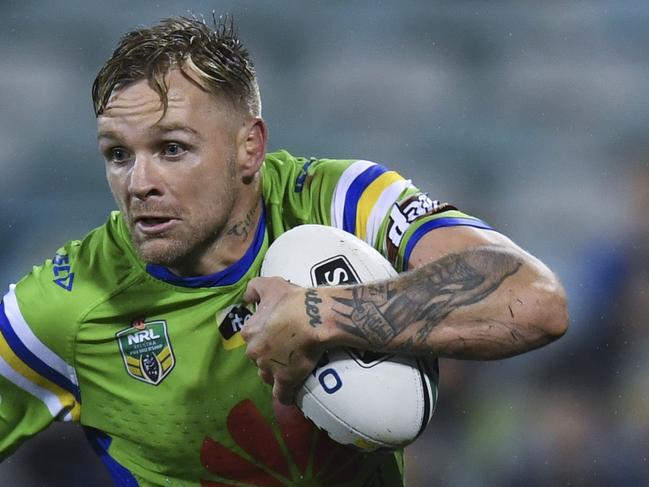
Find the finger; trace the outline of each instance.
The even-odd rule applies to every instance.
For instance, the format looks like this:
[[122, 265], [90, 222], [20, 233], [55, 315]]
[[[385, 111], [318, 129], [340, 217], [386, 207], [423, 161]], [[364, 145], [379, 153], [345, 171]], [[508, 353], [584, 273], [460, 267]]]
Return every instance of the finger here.
[[290, 386], [286, 383], [275, 381], [273, 385], [273, 396], [281, 403], [287, 406], [293, 404], [294, 388]]
[[262, 300], [264, 295], [274, 290], [281, 289], [287, 285], [291, 286], [290, 282], [280, 277], [257, 277], [248, 282], [246, 291], [244, 294], [243, 298], [248, 304], [253, 302], [258, 303]]
[[261, 369], [258, 369], [258, 374], [264, 382], [270, 385], [274, 385], [274, 380], [273, 375], [269, 372], [265, 370]]
[[244, 302], [249, 303], [258, 303], [261, 297], [258, 289], [260, 285], [261, 278], [253, 278], [248, 284], [245, 292], [243, 296]]
[[239, 331], [240, 335], [243, 339], [248, 345], [247, 349], [247, 353], [249, 356], [250, 346], [250, 340], [254, 337], [255, 333], [254, 326], [254, 322], [252, 321], [254, 318], [254, 314], [247, 319], [245, 321], [243, 325]]

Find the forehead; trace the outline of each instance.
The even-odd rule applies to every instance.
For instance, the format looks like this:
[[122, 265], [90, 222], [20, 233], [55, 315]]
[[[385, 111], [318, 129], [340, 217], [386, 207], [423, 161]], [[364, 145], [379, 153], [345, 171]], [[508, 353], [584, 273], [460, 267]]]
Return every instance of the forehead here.
[[231, 110], [215, 96], [204, 90], [178, 70], [172, 70], [165, 79], [167, 86], [167, 108], [165, 112], [160, 95], [151, 87], [146, 79], [132, 83], [125, 87], [113, 91], [102, 114], [97, 119], [100, 138], [106, 134], [126, 131], [130, 133], [151, 130], [160, 125], [184, 125], [198, 132], [218, 128], [224, 128], [233, 117]]

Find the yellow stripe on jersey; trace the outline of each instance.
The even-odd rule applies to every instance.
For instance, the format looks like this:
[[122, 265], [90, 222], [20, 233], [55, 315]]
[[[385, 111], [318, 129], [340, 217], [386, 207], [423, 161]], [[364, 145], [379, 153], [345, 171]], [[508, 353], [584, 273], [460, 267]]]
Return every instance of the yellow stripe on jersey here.
[[235, 333], [231, 338], [227, 339], [221, 337], [222, 343], [225, 350], [231, 350], [245, 345], [245, 342], [242, 337], [240, 333]]
[[381, 175], [369, 185], [363, 192], [357, 204], [356, 221], [356, 229], [360, 239], [365, 240], [368, 233], [368, 227], [369, 219], [372, 209], [379, 199], [383, 191], [393, 183], [405, 179], [394, 171], [388, 171]]
[[[71, 393], [43, 377], [25, 364], [13, 351], [1, 333], [0, 335], [0, 356], [10, 367], [27, 380], [52, 394], [57, 397], [61, 406], [61, 410], [68, 410], [74, 421], [79, 421], [80, 415], [80, 405]], [[44, 400], [44, 398], [39, 397], [39, 399]]]
[[144, 377], [142, 372], [139, 366], [137, 366], [129, 365], [128, 368], [133, 374], [141, 378]]
[[126, 361], [129, 366], [133, 366], [134, 367], [139, 368], [140, 364], [140, 361], [132, 357], [128, 356], [127, 358], [126, 356]]
[[158, 357], [159, 360], [161, 364], [171, 357], [171, 352], [169, 348], [170, 347], [165, 347]]

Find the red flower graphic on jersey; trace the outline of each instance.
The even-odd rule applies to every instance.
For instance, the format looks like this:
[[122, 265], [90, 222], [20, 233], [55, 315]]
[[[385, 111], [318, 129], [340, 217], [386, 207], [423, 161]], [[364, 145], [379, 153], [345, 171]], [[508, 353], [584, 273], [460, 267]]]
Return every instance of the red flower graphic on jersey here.
[[201, 451], [201, 463], [211, 473], [225, 481], [201, 481], [202, 487], [230, 487], [236, 485], [226, 482], [230, 480], [252, 487], [283, 487], [294, 484], [302, 479], [318, 479], [328, 486], [353, 481], [363, 454], [335, 442], [306, 419], [296, 406], [287, 407], [274, 400], [273, 407], [281, 434], [277, 436], [271, 426], [251, 400], [247, 399], [237, 404], [230, 412], [227, 418], [227, 428], [231, 437], [247, 457], [233, 451], [212, 438], [205, 437]]

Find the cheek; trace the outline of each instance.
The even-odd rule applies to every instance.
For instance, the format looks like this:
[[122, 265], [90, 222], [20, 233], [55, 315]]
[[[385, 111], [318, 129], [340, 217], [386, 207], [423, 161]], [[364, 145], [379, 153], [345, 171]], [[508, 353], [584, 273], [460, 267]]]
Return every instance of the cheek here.
[[106, 173], [106, 179], [111, 190], [111, 191], [116, 192], [117, 189], [119, 185], [119, 180], [111, 171], [107, 170]]
[[203, 180], [201, 184], [197, 185], [194, 189], [192, 194], [194, 207], [201, 220], [207, 221], [220, 222], [227, 217], [227, 213], [231, 210], [233, 200], [236, 199], [237, 190], [234, 186], [233, 182], [228, 180], [225, 174], [223, 178], [215, 178], [208, 180]]
[[114, 174], [107, 170], [106, 172], [107, 182], [114, 199], [121, 208], [123, 208], [123, 203], [126, 198], [124, 189], [125, 185], [122, 179], [118, 177]]
[[190, 191], [204, 200], [210, 200], [218, 202], [222, 200], [224, 196], [237, 191], [235, 183], [230, 173], [226, 168], [219, 171], [204, 172], [198, 177], [191, 178], [191, 183], [187, 186], [191, 187]]

